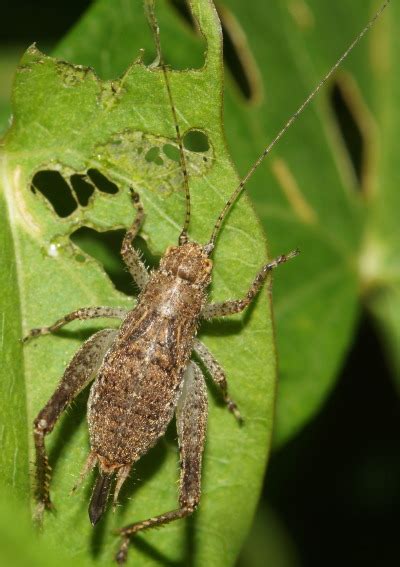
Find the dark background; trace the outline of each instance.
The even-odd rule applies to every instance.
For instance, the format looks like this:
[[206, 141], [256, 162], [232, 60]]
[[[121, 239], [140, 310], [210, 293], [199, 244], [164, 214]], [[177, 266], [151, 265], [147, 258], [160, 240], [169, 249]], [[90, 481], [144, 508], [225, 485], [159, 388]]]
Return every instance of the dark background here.
[[[336, 387], [320, 412], [297, 436], [272, 456], [267, 474], [258, 518], [240, 561], [241, 567], [254, 567], [267, 564], [273, 567], [300, 565], [304, 567], [369, 566], [398, 565], [398, 511], [400, 507], [400, 459], [399, 455], [400, 421], [400, 402], [384, 358], [380, 341], [368, 315], [362, 314], [356, 339], [345, 363]], [[86, 0], [28, 2], [20, 0], [1, 6], [0, 51], [10, 47], [14, 50], [21, 51], [36, 40], [41, 47], [54, 45], [73, 24], [91, 3]], [[264, 531], [268, 529], [268, 520], [263, 524], [266, 511], [272, 510], [285, 536], [292, 560], [272, 559], [265, 547], [258, 547]], [[339, 103], [338, 113], [344, 115]]]

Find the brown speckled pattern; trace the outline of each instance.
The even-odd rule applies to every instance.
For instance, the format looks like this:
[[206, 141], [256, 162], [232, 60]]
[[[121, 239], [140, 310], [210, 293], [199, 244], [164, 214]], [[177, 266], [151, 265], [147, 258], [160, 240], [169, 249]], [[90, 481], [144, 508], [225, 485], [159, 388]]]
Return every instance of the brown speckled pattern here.
[[[209, 272], [201, 271], [202, 263], [208, 265], [208, 260], [199, 245], [191, 243], [170, 250], [164, 258], [160, 269], [154, 272], [139, 298], [137, 307], [126, 316], [117, 338], [108, 353], [100, 369], [98, 377], [91, 390], [88, 407], [88, 419], [92, 449], [99, 458], [102, 468], [107, 471], [133, 463], [150, 448], [165, 431], [174, 414], [182, 386], [184, 372], [191, 354], [193, 339], [197, 329], [198, 319], [206, 298], [205, 289], [209, 282]], [[184, 267], [186, 280], [177, 275]]]

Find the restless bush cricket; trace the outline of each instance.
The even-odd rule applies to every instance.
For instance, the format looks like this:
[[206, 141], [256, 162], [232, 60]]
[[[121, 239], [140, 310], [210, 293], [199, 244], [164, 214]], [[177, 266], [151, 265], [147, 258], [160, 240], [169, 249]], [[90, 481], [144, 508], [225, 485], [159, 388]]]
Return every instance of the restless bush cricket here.
[[189, 240], [190, 202], [189, 182], [181, 135], [167, 71], [162, 59], [158, 29], [152, 0], [148, 0], [146, 5], [157, 48], [156, 67], [163, 73], [178, 145], [186, 200], [186, 214], [178, 245], [169, 247], [160, 262], [159, 268], [149, 273], [132, 243], [143, 222], [144, 212], [138, 194], [132, 190], [132, 199], [136, 212], [136, 218], [124, 237], [121, 254], [140, 291], [136, 306], [130, 311], [107, 307], [87, 307], [68, 314], [50, 326], [31, 330], [24, 340], [55, 332], [71, 321], [103, 317], [117, 318], [123, 321], [119, 330], [105, 329], [96, 333], [82, 345], [67, 367], [57, 389], [34, 421], [34, 441], [36, 453], [36, 496], [39, 516], [52, 506], [49, 493], [50, 470], [44, 441], [67, 406], [88, 383], [94, 379], [88, 402], [88, 418], [91, 450], [82, 476], [98, 465], [98, 475], [89, 505], [89, 520], [95, 525], [105, 511], [109, 494], [114, 484], [114, 503], [134, 463], [158, 441], [175, 414], [180, 450], [180, 467], [179, 508], [123, 527], [118, 532], [122, 538], [116, 559], [119, 564], [126, 561], [130, 538], [139, 531], [162, 525], [191, 514], [198, 506], [201, 490], [201, 465], [207, 421], [207, 397], [203, 374], [200, 368], [190, 357], [193, 351], [220, 389], [227, 407], [240, 422], [241, 417], [236, 405], [229, 395], [224, 371], [204, 344], [195, 337], [201, 320], [230, 315], [244, 310], [256, 296], [271, 270], [298, 254], [297, 249], [262, 266], [244, 298], [215, 304], [207, 303], [207, 288], [210, 283], [213, 265], [210, 258], [225, 217], [242, 192], [246, 182], [275, 144], [314, 97], [322, 86], [380, 15], [390, 0], [385, 3], [260, 156], [230, 197], [217, 219], [208, 242], [204, 245]]

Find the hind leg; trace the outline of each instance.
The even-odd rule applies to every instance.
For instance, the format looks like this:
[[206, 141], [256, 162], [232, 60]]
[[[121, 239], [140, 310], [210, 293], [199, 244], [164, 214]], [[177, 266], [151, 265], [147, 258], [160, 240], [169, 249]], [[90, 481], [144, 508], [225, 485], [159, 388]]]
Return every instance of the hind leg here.
[[34, 420], [34, 440], [36, 455], [36, 482], [37, 516], [39, 520], [44, 509], [51, 509], [49, 486], [51, 469], [49, 465], [45, 445], [45, 436], [51, 432], [60, 416], [66, 407], [95, 376], [103, 360], [105, 354], [115, 338], [117, 331], [109, 328], [98, 332], [86, 341], [74, 356], [66, 369], [58, 387], [50, 399]]
[[180, 508], [149, 519], [131, 524], [117, 531], [122, 537], [122, 542], [116, 557], [117, 563], [121, 564], [126, 561], [130, 539], [134, 535], [140, 531], [164, 525], [192, 514], [198, 505], [201, 492], [201, 468], [206, 429], [207, 415], [207, 393], [203, 375], [199, 367], [191, 360], [186, 371], [183, 391], [177, 407], [176, 415], [178, 436], [180, 451], [180, 462], [181, 470], [180, 479], [179, 500]]

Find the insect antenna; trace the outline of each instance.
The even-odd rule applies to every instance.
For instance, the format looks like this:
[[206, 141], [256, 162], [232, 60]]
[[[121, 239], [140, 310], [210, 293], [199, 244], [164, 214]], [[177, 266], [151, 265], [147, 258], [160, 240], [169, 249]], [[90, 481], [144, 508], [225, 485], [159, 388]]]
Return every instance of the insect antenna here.
[[204, 246], [204, 250], [209, 254], [213, 251], [217, 237], [223, 222], [233, 205], [238, 199], [242, 193], [248, 181], [275, 145], [288, 130], [321, 89], [326, 82], [358, 43], [374, 24], [389, 4], [391, 0], [386, 0], [372, 18], [368, 22], [362, 30], [353, 40], [336, 62], [324, 76], [308, 96], [264, 150], [246, 174], [225, 204], [215, 223], [209, 242]]
[[148, 20], [154, 37], [157, 56], [151, 67], [161, 67], [163, 73], [175, 127], [177, 141], [179, 150], [180, 164], [183, 173], [186, 209], [185, 210], [185, 217], [183, 227], [178, 240], [180, 246], [188, 241], [188, 229], [190, 221], [191, 209], [191, 205], [189, 185], [189, 180], [186, 161], [180, 129], [177, 117], [176, 108], [173, 100], [168, 73], [167, 67], [164, 62], [161, 49], [160, 34], [158, 23], [155, 15], [154, 4], [154, 0], [145, 0], [145, 8]]

